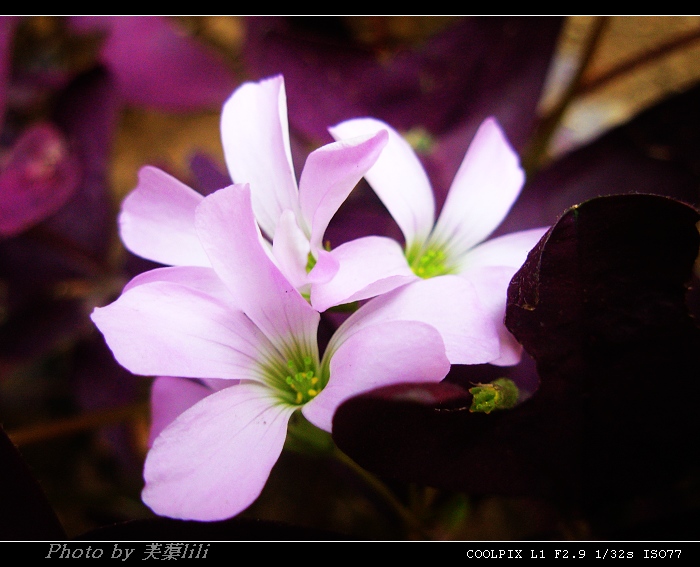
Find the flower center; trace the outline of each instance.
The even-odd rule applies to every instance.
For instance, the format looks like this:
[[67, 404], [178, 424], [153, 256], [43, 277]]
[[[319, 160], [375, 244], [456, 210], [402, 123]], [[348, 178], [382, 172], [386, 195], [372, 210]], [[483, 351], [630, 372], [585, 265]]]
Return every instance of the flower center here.
[[311, 357], [303, 357], [303, 369], [300, 369], [295, 362], [290, 360], [287, 364], [288, 374], [285, 379], [286, 384], [288, 385], [295, 398], [294, 404], [302, 405], [308, 402], [320, 392], [323, 386], [320, 382], [319, 377], [315, 375]]
[[416, 254], [406, 254], [411, 268], [416, 275], [422, 278], [426, 279], [451, 273], [453, 271], [446, 265], [447, 256], [443, 250], [438, 248], [429, 248]]

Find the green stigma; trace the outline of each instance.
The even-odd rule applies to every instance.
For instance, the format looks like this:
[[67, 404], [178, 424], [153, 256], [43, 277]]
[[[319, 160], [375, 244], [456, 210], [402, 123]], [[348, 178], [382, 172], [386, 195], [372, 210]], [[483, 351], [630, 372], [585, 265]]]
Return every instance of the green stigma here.
[[411, 268], [416, 275], [425, 279], [447, 274], [452, 273], [452, 270], [446, 265], [447, 256], [443, 250], [438, 248], [430, 248], [417, 254], [406, 254]]
[[488, 384], [478, 384], [469, 390], [473, 397], [473, 401], [469, 411], [474, 412], [489, 413], [494, 410], [503, 409], [508, 409], [514, 407], [519, 397], [519, 390], [512, 380], [505, 378], [499, 378]]
[[313, 256], [311, 252], [308, 253], [306, 268], [306, 272], [307, 274], [313, 269], [317, 262], [316, 258]]
[[298, 405], [305, 404], [318, 394], [322, 388], [319, 378], [315, 374], [311, 357], [303, 357], [303, 369], [300, 370], [293, 361], [289, 361], [287, 365], [289, 373], [284, 380], [290, 388], [295, 398], [294, 403]]

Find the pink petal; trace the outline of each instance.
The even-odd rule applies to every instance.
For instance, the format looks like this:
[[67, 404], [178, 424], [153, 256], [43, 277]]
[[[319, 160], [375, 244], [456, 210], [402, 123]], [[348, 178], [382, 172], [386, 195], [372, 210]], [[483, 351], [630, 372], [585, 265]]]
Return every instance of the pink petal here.
[[272, 248], [276, 263], [292, 285], [301, 291], [307, 282], [307, 274], [306, 269], [310, 247], [308, 239], [297, 223], [294, 213], [290, 210], [285, 210], [280, 217], [276, 230]]
[[318, 348], [316, 334], [320, 316], [283, 275], [267, 254], [260, 241], [260, 232], [254, 219], [251, 204], [251, 193], [247, 186], [234, 185], [208, 196], [197, 209], [196, 222], [198, 233], [216, 271], [248, 316], [280, 349], [289, 348], [298, 353], [299, 348], [308, 353], [317, 353]]
[[146, 166], [139, 171], [139, 181], [135, 189], [124, 199], [119, 219], [121, 237], [126, 247], [134, 253], [144, 258], [168, 265], [210, 266], [209, 261], [200, 243], [194, 227], [194, 215], [197, 205], [203, 200], [202, 196], [170, 175], [154, 167]]
[[458, 258], [472, 247], [482, 241], [497, 228], [507, 214], [520, 193], [525, 177], [519, 163], [519, 158], [506, 139], [504, 134], [494, 119], [490, 117], [482, 123], [469, 147], [450, 189], [433, 234], [430, 240], [439, 244], [449, 243], [450, 258]]
[[412, 271], [407, 263], [401, 247], [395, 240], [385, 237], [371, 236], [352, 240], [331, 251], [339, 266], [338, 272], [329, 282], [312, 286], [311, 303], [315, 309], [322, 312], [330, 307], [364, 299], [385, 293], [418, 278]]
[[264, 232], [272, 239], [275, 234], [275, 228], [282, 211], [289, 209], [298, 214], [298, 190], [292, 161], [289, 137], [285, 89], [282, 75], [255, 83], [243, 83], [224, 104], [220, 124], [225, 160], [232, 179], [237, 183], [247, 183], [251, 186], [253, 207], [255, 216]]
[[383, 129], [389, 133], [388, 142], [374, 166], [365, 174], [365, 178], [382, 201], [403, 232], [406, 243], [410, 246], [425, 241], [433, 227], [435, 219], [435, 205], [431, 186], [426, 173], [412, 148], [399, 133], [383, 122], [370, 118], [360, 118], [343, 122], [329, 129], [335, 140], [351, 138], [355, 136], [371, 134]]
[[308, 281], [312, 287], [319, 284], [324, 284], [330, 281], [335, 276], [339, 269], [338, 261], [332, 253], [324, 249], [318, 249], [316, 252], [316, 263], [314, 267], [307, 276]]
[[332, 418], [336, 408], [349, 397], [383, 386], [399, 383], [422, 382], [438, 382], [445, 377], [450, 368], [450, 363], [445, 354], [444, 343], [436, 329], [423, 323], [412, 321], [393, 321], [366, 326], [349, 337], [334, 352], [330, 361], [330, 381], [320, 394], [304, 406], [302, 412], [315, 426], [331, 432]]
[[155, 282], [132, 287], [111, 304], [93, 311], [91, 318], [103, 334], [117, 361], [133, 373], [150, 376], [161, 375], [200, 378], [261, 379], [259, 361], [271, 357], [274, 349], [263, 335], [243, 313], [195, 289], [167, 282]]
[[420, 279], [370, 300], [344, 322], [333, 336], [327, 349], [331, 351], [344, 341], [347, 337], [365, 326], [385, 321], [419, 321], [435, 327], [440, 333], [445, 344], [448, 359], [453, 364], [477, 364], [489, 362], [501, 356], [497, 323], [489, 312], [481, 303], [474, 285], [466, 279], [458, 276], [445, 275], [424, 280]]
[[154, 380], [151, 389], [151, 425], [148, 442], [149, 448], [157, 436], [181, 414], [207, 396], [213, 393], [213, 390], [204, 385], [193, 380], [173, 377], [159, 377]]
[[504, 324], [507, 295], [507, 288], [517, 268], [511, 267], [499, 266], [495, 267], [475, 267], [460, 275], [466, 278], [475, 286], [481, 303], [496, 323], [500, 344], [500, 356], [489, 363], [500, 366], [510, 366], [518, 363], [521, 359], [523, 348], [508, 330]]
[[311, 246], [316, 249], [321, 248], [323, 236], [330, 221], [340, 206], [370, 167], [375, 163], [388, 138], [386, 131], [380, 131], [371, 136], [366, 135], [326, 145], [316, 150], [309, 155], [300, 178], [299, 187], [299, 197], [301, 212], [310, 229], [310, 238]]
[[513, 273], [522, 266], [526, 259], [528, 254], [549, 228], [543, 227], [508, 234], [483, 242], [470, 250], [459, 259], [458, 271], [464, 272], [474, 268], [485, 266], [509, 266], [514, 268]]
[[169, 282], [192, 288], [218, 298], [225, 303], [232, 303], [233, 299], [228, 291], [212, 268], [193, 266], [177, 266], [152, 269], [137, 275], [124, 286], [122, 293], [134, 287], [152, 282]]
[[227, 388], [205, 398], [185, 412], [160, 434], [147, 456], [144, 469], [145, 487], [142, 493], [142, 500], [157, 514], [175, 518], [204, 521], [222, 520], [240, 513], [256, 500], [266, 483], [272, 468], [281, 454], [286, 436], [288, 421], [295, 407], [280, 404], [269, 389], [256, 384], [246, 383]]

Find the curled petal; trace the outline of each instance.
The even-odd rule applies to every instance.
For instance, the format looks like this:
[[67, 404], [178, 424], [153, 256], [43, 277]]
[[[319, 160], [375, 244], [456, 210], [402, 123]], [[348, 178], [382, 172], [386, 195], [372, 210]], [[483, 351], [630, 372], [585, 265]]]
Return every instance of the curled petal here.
[[525, 177], [517, 155], [508, 142], [500, 127], [492, 117], [482, 123], [469, 147], [450, 189], [430, 240], [440, 244], [449, 244], [450, 257], [457, 258], [482, 241], [497, 228], [507, 214], [520, 193]]
[[205, 521], [223, 520], [242, 512], [259, 496], [282, 450], [286, 436], [288, 421], [295, 407], [279, 403], [268, 388], [252, 383], [241, 383], [206, 397], [181, 415], [157, 437], [146, 459], [144, 470], [145, 486], [141, 498], [156, 514], [182, 519]]
[[168, 265], [210, 266], [209, 260], [200, 243], [195, 230], [194, 221], [195, 209], [202, 200], [202, 196], [170, 175], [154, 167], [146, 166], [139, 171], [139, 180], [135, 189], [124, 199], [119, 219], [121, 239], [129, 250], [141, 257]]
[[311, 246], [315, 248], [321, 248], [323, 236], [332, 217], [369, 168], [374, 164], [387, 142], [387, 132], [382, 130], [371, 135], [366, 135], [326, 145], [312, 152], [308, 157], [299, 181], [299, 200], [302, 214], [308, 227]]
[[359, 118], [343, 122], [329, 129], [335, 140], [346, 139], [361, 135], [372, 134], [385, 129], [389, 135], [387, 144], [372, 168], [365, 174], [365, 178], [382, 201], [403, 232], [406, 243], [410, 247], [417, 243], [423, 243], [428, 237], [435, 221], [435, 207], [433, 193], [427, 174], [410, 145], [405, 141], [401, 135], [384, 122], [371, 118]]
[[286, 208], [298, 213], [298, 192], [291, 154], [289, 136], [285, 87], [282, 75], [255, 83], [243, 83], [224, 104], [220, 123], [225, 160], [231, 177], [235, 183], [247, 183], [251, 186], [253, 209], [261, 228], [270, 238], [274, 238], [277, 221]]
[[450, 368], [450, 363], [446, 356], [444, 344], [438, 331], [429, 325], [413, 321], [393, 321], [366, 326], [346, 339], [333, 354], [330, 363], [330, 381], [320, 394], [304, 406], [302, 413], [316, 426], [330, 432], [335, 409], [347, 398], [378, 387], [405, 382], [438, 382], [445, 377]]
[[316, 263], [314, 267], [308, 274], [308, 280], [311, 285], [312, 291], [315, 286], [327, 283], [335, 276], [339, 269], [339, 263], [335, 256], [331, 253], [324, 249], [318, 249], [316, 252]]
[[371, 300], [345, 321], [333, 336], [327, 348], [331, 352], [349, 336], [367, 325], [385, 321], [419, 321], [435, 327], [440, 333], [445, 344], [448, 359], [453, 364], [477, 364], [490, 362], [500, 356], [500, 343], [496, 323], [488, 310], [481, 304], [475, 286], [468, 280], [459, 276], [446, 275], [425, 280], [417, 280]]
[[324, 311], [330, 307], [368, 298], [385, 293], [407, 283], [418, 279], [408, 265], [400, 245], [394, 240], [386, 237], [370, 236], [350, 241], [331, 251], [339, 267], [337, 273], [330, 281], [312, 287], [311, 296], [311, 304], [319, 311]]
[[197, 290], [168, 282], [154, 282], [133, 287], [108, 306], [94, 309], [91, 317], [104, 336], [117, 361], [133, 373], [150, 376], [159, 375], [192, 377], [196, 378], [261, 379], [257, 374], [259, 367], [257, 361], [265, 359], [274, 348], [244, 313], [230, 308], [216, 299]]

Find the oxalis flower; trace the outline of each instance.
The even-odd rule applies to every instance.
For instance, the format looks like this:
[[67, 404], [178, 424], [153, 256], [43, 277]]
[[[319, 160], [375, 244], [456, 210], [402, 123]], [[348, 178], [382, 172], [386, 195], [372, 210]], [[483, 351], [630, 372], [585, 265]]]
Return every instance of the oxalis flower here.
[[[323, 235], [332, 217], [354, 187], [377, 158], [388, 138], [387, 132], [381, 131], [322, 146], [309, 155], [297, 184], [291, 156], [284, 83], [281, 75], [256, 83], [243, 83], [224, 104], [221, 120], [221, 135], [227, 165], [233, 182], [250, 184], [254, 213], [272, 257], [287, 279], [308, 298], [313, 287], [329, 281], [338, 270], [338, 261], [323, 247]], [[123, 202], [119, 218], [121, 237], [126, 247], [139, 256], [167, 265], [211, 266], [195, 232], [194, 211], [204, 197], [159, 169], [147, 166], [139, 172], [139, 183]]]
[[365, 299], [410, 282], [453, 274], [471, 281], [491, 317], [498, 322], [502, 345], [501, 357], [491, 363], [503, 365], [516, 364], [520, 359], [522, 349], [502, 323], [505, 311], [506, 292], [509, 281], [547, 229], [540, 228], [514, 233], [484, 241], [504, 219], [520, 192], [525, 178], [517, 157], [494, 118], [488, 118], [479, 128], [454, 179], [439, 217], [436, 223], [434, 195], [427, 175], [411, 146], [391, 126], [372, 118], [359, 118], [340, 123], [329, 130], [338, 141], [388, 131], [389, 140], [381, 155], [365, 176], [401, 229], [405, 242], [403, 247], [392, 239], [378, 236], [358, 239], [340, 246], [333, 252], [341, 267], [332, 281], [313, 296], [315, 306], [321, 310], [334, 304]]
[[[145, 462], [143, 500], [158, 514], [182, 519], [217, 520], [231, 517], [248, 507], [259, 495], [284, 446], [289, 420], [296, 411], [321, 430], [330, 431], [335, 407], [349, 397], [380, 386], [401, 382], [434, 382], [443, 379], [450, 367], [450, 357], [482, 363], [499, 355], [498, 334], [466, 282], [454, 276], [424, 282], [425, 287], [404, 286], [367, 303], [350, 316], [333, 335], [324, 353], [318, 353], [317, 330], [320, 316], [273, 262], [261, 243], [260, 231], [253, 214], [249, 186], [233, 185], [204, 198], [195, 208], [192, 227], [210, 266], [176, 266], [156, 269], [133, 278], [114, 303], [94, 310], [92, 317], [118, 361], [133, 373], [160, 377], [154, 389], [154, 438]], [[475, 318], [460, 316], [456, 313], [475, 313]]]

